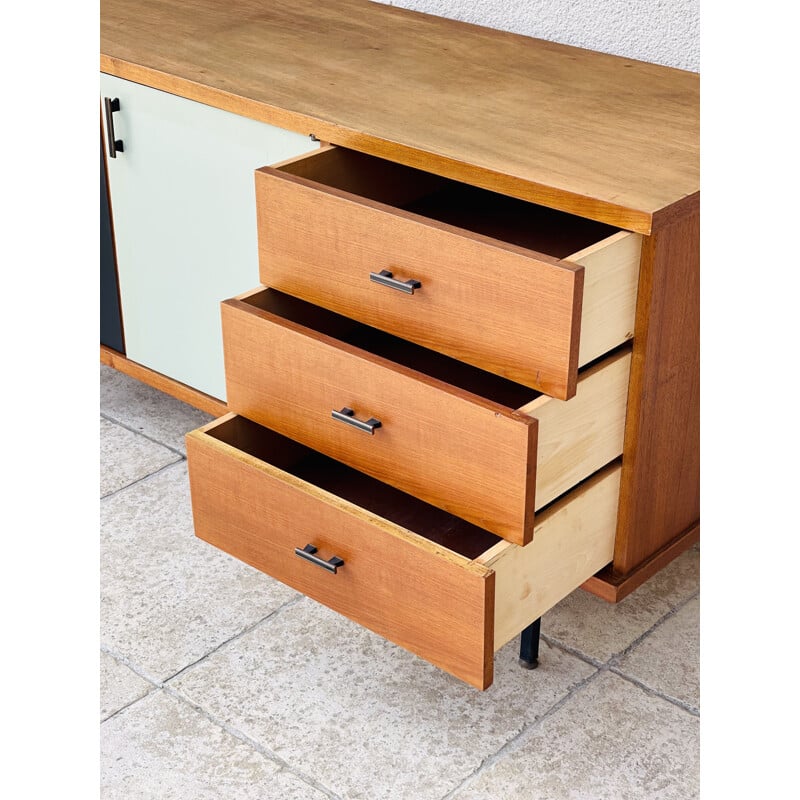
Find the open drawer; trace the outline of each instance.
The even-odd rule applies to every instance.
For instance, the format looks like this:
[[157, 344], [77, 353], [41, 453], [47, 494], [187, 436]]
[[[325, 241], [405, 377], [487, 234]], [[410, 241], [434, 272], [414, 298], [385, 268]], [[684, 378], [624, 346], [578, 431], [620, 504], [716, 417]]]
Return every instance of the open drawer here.
[[261, 283], [559, 398], [570, 398], [576, 391], [578, 369], [633, 336], [641, 236], [343, 148], [327, 147], [303, 157], [255, 172]]
[[567, 403], [271, 289], [259, 289], [221, 304], [228, 405], [229, 409], [519, 545], [532, 540], [534, 512], [622, 453], [630, 357], [629, 347], [584, 370], [579, 379], [577, 395]]
[[496, 536], [241, 417], [231, 414], [186, 435], [195, 535], [411, 651], [478, 688], [487, 688], [493, 680], [493, 652], [612, 559], [620, 467], [612, 464], [538, 516], [534, 541], [524, 548], [500, 540]]

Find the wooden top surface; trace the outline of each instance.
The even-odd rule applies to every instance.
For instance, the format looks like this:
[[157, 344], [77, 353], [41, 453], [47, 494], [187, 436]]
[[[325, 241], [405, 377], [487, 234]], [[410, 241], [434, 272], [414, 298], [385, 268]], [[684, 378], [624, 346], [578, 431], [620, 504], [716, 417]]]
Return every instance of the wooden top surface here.
[[125, 78], [239, 114], [497, 191], [646, 234], [696, 201], [699, 188], [699, 75], [358, 0], [101, 0], [101, 71]]

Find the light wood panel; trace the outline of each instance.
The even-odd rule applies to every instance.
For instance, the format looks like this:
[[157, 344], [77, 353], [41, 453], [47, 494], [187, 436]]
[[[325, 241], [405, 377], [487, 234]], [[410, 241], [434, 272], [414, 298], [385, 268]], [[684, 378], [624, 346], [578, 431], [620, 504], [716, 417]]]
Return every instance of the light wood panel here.
[[[583, 277], [583, 268], [520, 247], [466, 231], [388, 205], [272, 169], [256, 172], [256, 197], [259, 233], [259, 270], [262, 283], [297, 296], [563, 399], [574, 396], [577, 376]], [[402, 281], [413, 277], [423, 285], [411, 296], [371, 282], [370, 273], [387, 269]], [[367, 172], [377, 160], [356, 171], [366, 180], [376, 181]]]
[[523, 548], [503, 541], [475, 561], [495, 571], [495, 629], [494, 649], [498, 650], [533, 621], [538, 618], [610, 561], [613, 554], [620, 480], [620, 466], [614, 464], [591, 479], [537, 517], [533, 541]]
[[[214, 436], [215, 429], [237, 423], [232, 417], [226, 417], [187, 435], [187, 452], [195, 528], [197, 536], [413, 652], [482, 690], [492, 683], [493, 669], [494, 574], [488, 569], [433, 544], [423, 538], [311, 484]], [[293, 549], [314, 543], [325, 560], [336, 554], [345, 562], [335, 575], [297, 558]], [[289, 470], [293, 456], [278, 442], [276, 460]], [[267, 438], [271, 433], [263, 430], [258, 437]], [[246, 448], [246, 435], [237, 442]]]
[[520, 409], [520, 413], [536, 418], [538, 423], [538, 436], [535, 509], [541, 508], [568, 490], [586, 477], [607, 464], [622, 453], [625, 427], [627, 395], [631, 361], [630, 350], [625, 350], [595, 365], [580, 375], [576, 397], [566, 403], [543, 395]]
[[[345, 343], [234, 298], [222, 304], [223, 335], [229, 409], [307, 445], [503, 537], [521, 544], [531, 540], [533, 522], [536, 421], [495, 403]], [[359, 419], [378, 418], [383, 425], [372, 436], [331, 418], [331, 411], [351, 407]]]
[[699, 77], [695, 74], [356, 0], [229, 0], [104, 0], [101, 12], [101, 70], [265, 122], [504, 193], [646, 234], [659, 225], [660, 213], [671, 215], [699, 189]]
[[620, 232], [567, 257], [568, 262], [584, 267], [584, 284], [580, 342], [578, 364], [582, 366], [601, 356], [622, 342], [633, 338], [639, 269], [643, 236], [634, 233]]

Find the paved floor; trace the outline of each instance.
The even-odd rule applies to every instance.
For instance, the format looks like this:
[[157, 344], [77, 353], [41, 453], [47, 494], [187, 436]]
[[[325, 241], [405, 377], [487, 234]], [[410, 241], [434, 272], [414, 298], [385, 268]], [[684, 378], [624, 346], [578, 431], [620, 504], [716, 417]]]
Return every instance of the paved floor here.
[[497, 653], [494, 685], [483, 694], [193, 537], [183, 434], [211, 418], [105, 366], [101, 370], [101, 753], [103, 798], [178, 800], [230, 799], [467, 800], [691, 799], [699, 795], [699, 549], [690, 550], [623, 602], [613, 607], [578, 589], [543, 618], [540, 669], [530, 673], [517, 667], [515, 641]]

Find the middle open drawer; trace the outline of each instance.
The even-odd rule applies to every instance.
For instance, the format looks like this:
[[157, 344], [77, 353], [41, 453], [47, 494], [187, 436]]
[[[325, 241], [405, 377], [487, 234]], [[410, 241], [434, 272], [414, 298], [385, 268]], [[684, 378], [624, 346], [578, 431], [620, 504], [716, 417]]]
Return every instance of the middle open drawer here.
[[271, 289], [260, 288], [221, 304], [228, 408], [235, 412], [517, 544], [526, 544], [532, 539], [534, 512], [621, 454], [630, 363], [629, 349], [615, 354], [581, 372], [575, 398], [564, 402]]

